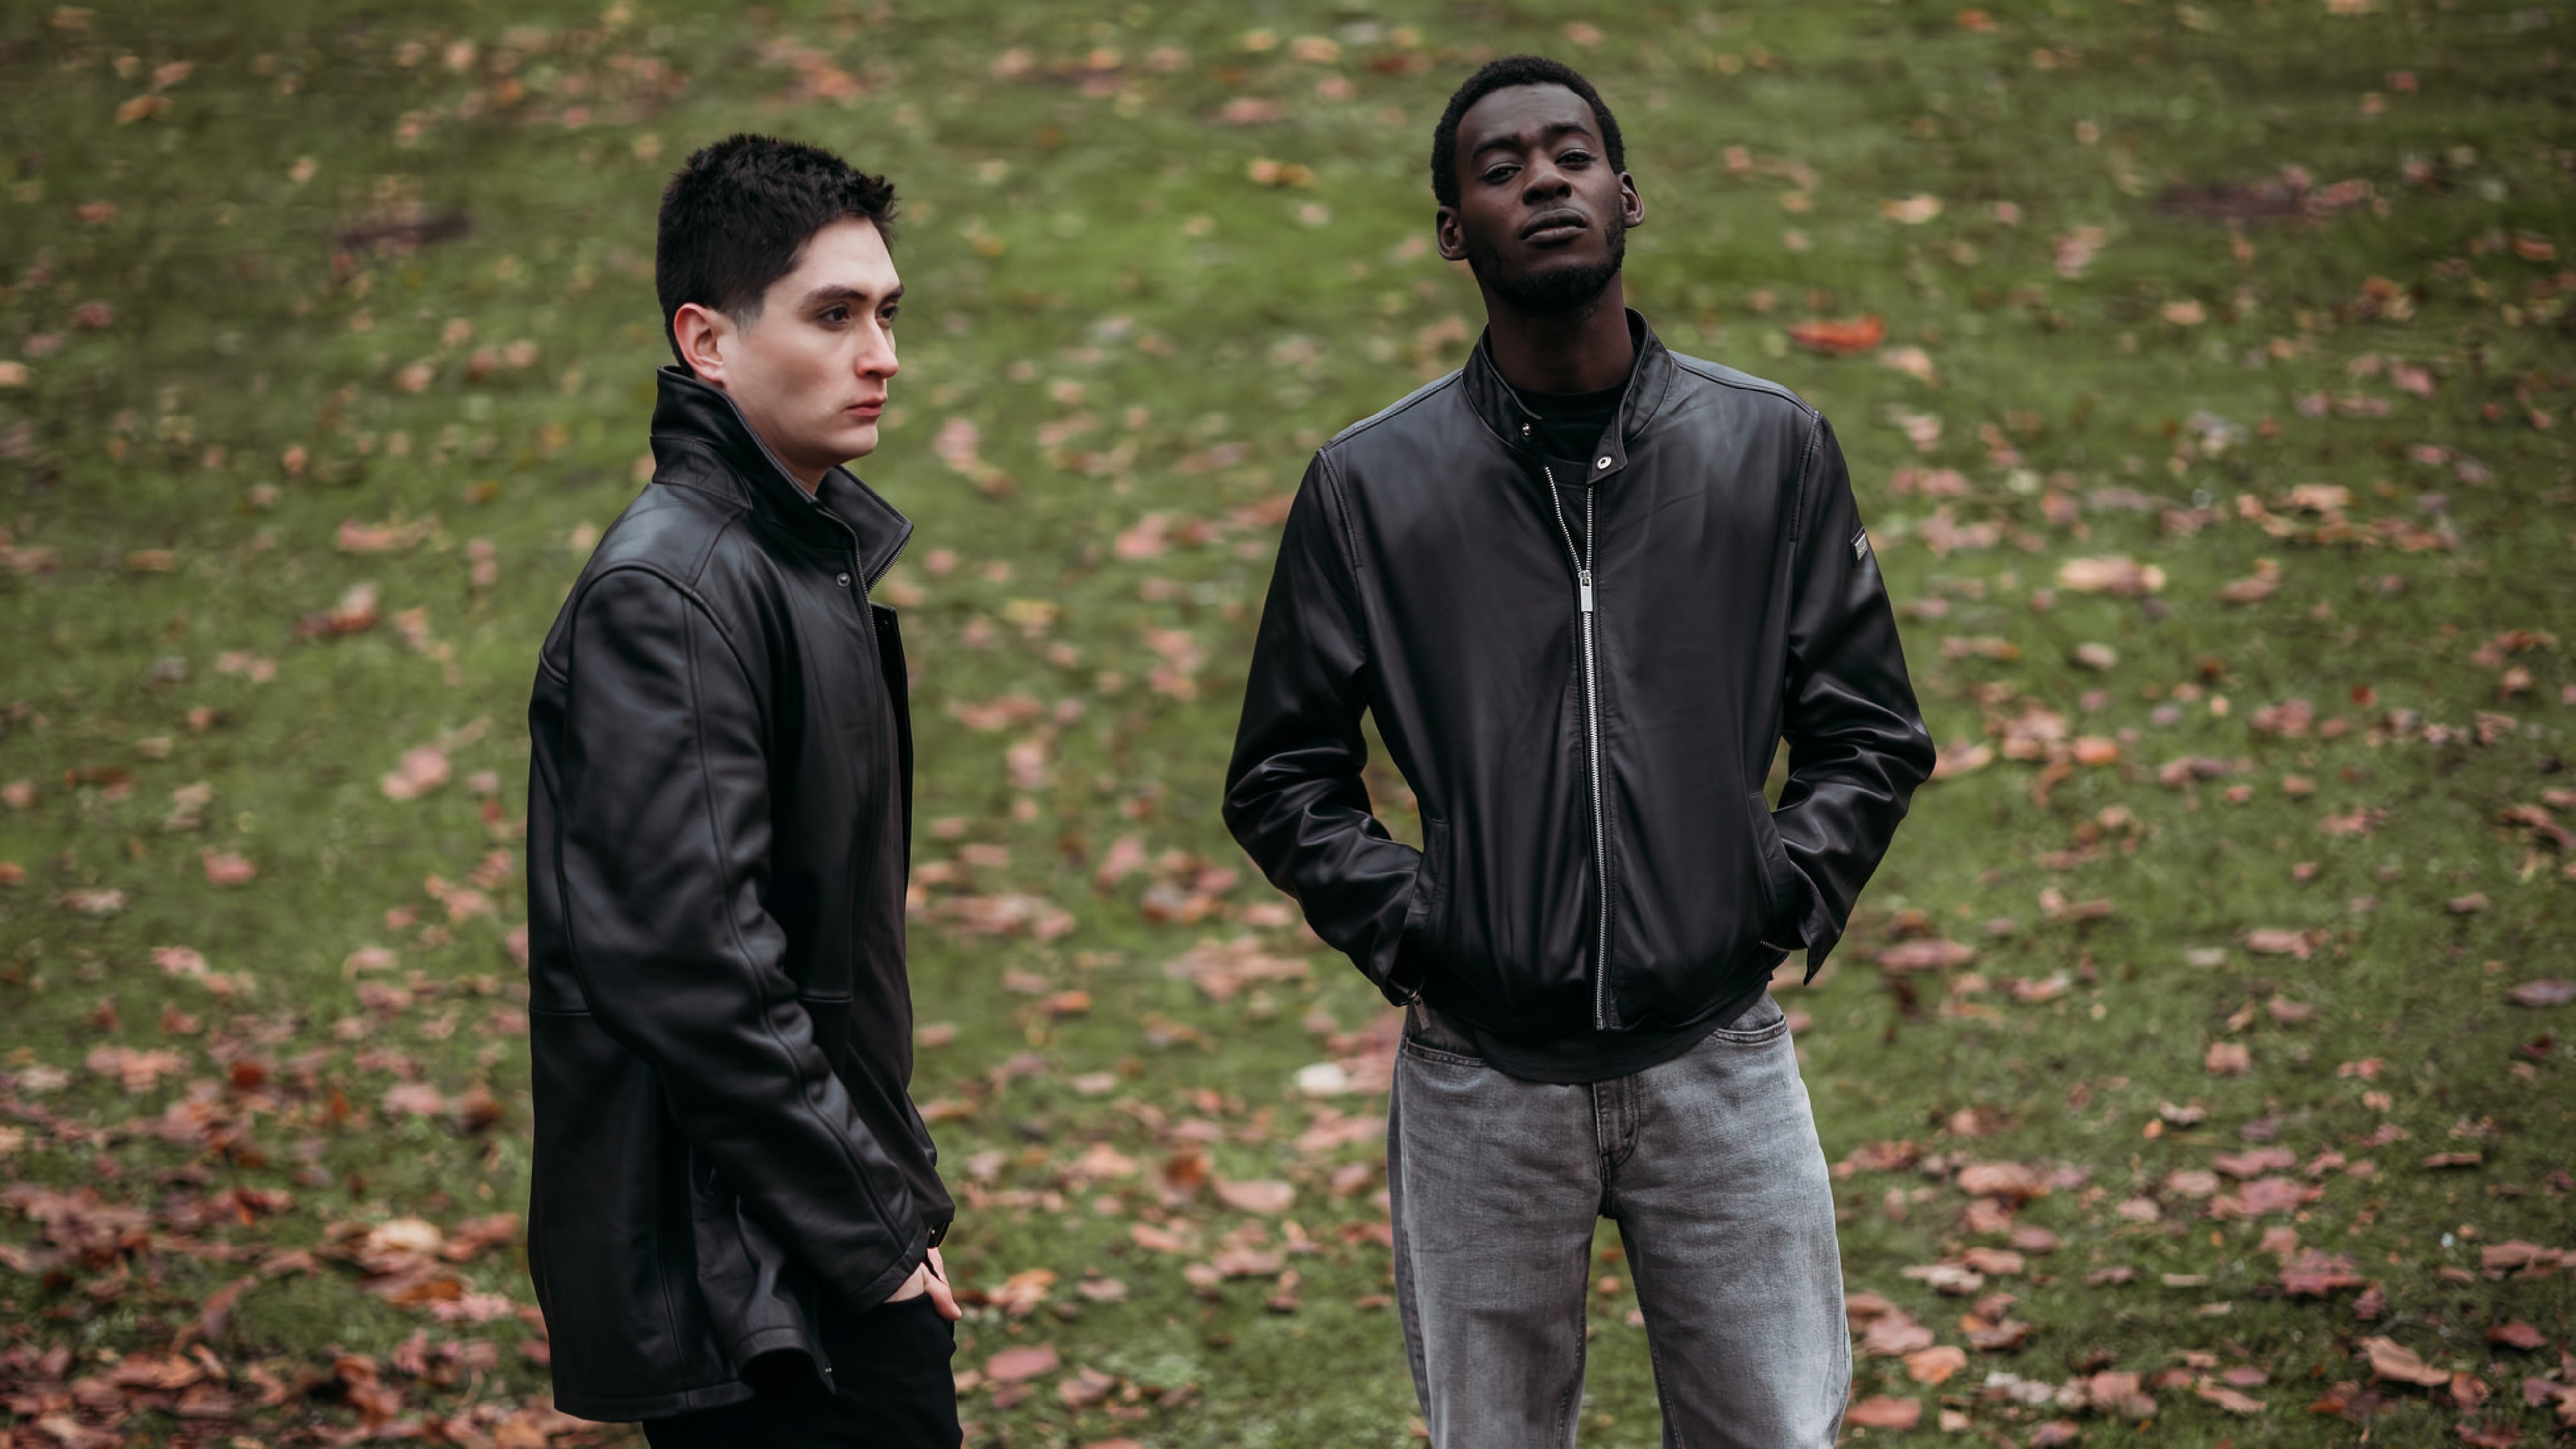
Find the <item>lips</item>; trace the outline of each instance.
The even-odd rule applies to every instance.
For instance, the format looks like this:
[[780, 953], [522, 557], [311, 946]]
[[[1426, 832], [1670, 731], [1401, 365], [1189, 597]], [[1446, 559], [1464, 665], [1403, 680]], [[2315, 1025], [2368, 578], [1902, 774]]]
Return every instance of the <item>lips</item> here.
[[1567, 208], [1559, 208], [1539, 214], [1523, 227], [1519, 234], [1520, 240], [1545, 244], [1565, 241], [1588, 227], [1588, 221], [1580, 212]]

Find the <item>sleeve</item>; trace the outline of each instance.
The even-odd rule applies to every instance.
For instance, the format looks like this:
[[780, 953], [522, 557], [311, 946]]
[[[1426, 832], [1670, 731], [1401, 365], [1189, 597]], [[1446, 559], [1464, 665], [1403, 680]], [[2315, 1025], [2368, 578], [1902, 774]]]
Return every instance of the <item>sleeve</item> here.
[[1402, 1005], [1419, 993], [1419, 971], [1399, 959], [1421, 865], [1421, 853], [1393, 839], [1373, 814], [1362, 774], [1368, 755], [1361, 730], [1367, 638], [1359, 620], [1352, 574], [1333, 511], [1330, 465], [1321, 453], [1309, 467], [1291, 508], [1259, 627], [1223, 804], [1227, 827], [1273, 885], [1297, 899], [1317, 936], [1344, 953], [1392, 1001]]
[[901, 1171], [866, 1126], [828, 1062], [784, 965], [785, 934], [764, 909], [771, 843], [769, 792], [759, 694], [744, 663], [695, 597], [660, 574], [631, 568], [607, 572], [591, 583], [573, 610], [563, 740], [560, 844], [567, 926], [584, 995], [604, 1031], [652, 1065], [678, 1127], [781, 1244], [861, 1308], [883, 1301], [925, 1256], [926, 1232]]
[[1793, 532], [1784, 718], [1790, 770], [1774, 819], [1787, 855], [1804, 882], [1804, 901], [1790, 904], [1768, 933], [1773, 945], [1806, 947], [1810, 980], [1840, 939], [1859, 893], [1883, 857], [1917, 787], [1930, 773], [1936, 755], [1911, 687], [1889, 601], [1852, 494], [1848, 470], [1830, 425], [1818, 416], [1805, 454]]

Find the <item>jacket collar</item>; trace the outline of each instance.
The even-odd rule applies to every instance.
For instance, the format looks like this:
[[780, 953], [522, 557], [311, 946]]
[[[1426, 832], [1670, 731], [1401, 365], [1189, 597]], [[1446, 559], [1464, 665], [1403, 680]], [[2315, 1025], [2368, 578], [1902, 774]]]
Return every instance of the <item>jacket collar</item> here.
[[727, 494], [791, 537], [837, 551], [855, 549], [860, 574], [872, 587], [897, 558], [913, 530], [911, 522], [842, 466], [826, 472], [817, 494], [808, 494], [753, 429], [728, 395], [675, 365], [659, 368], [657, 399], [650, 427], [657, 478]]
[[[1677, 370], [1669, 353], [1640, 313], [1631, 308], [1625, 312], [1637, 354], [1614, 426], [1605, 432], [1597, 454], [1587, 462], [1587, 482], [1599, 482], [1625, 469], [1631, 447], [1661, 408]], [[1489, 329], [1478, 340], [1462, 372], [1462, 387], [1472, 409], [1507, 446], [1533, 463], [1545, 461], [1537, 421], [1491, 359]]]

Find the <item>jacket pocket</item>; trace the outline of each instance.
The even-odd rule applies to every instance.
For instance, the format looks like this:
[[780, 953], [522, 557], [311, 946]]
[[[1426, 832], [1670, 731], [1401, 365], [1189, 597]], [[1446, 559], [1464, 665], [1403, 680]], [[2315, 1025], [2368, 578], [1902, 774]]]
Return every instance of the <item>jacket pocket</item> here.
[[1437, 949], [1449, 870], [1450, 829], [1446, 821], [1423, 817], [1424, 843], [1421, 866], [1416, 878], [1413, 896], [1403, 927], [1403, 940], [1408, 948], [1426, 951], [1436, 960], [1442, 953]]
[[1746, 802], [1761, 893], [1759, 927], [1755, 940], [1769, 940], [1779, 914], [1797, 902], [1795, 867], [1787, 855], [1765, 795], [1759, 788], [1749, 791]]

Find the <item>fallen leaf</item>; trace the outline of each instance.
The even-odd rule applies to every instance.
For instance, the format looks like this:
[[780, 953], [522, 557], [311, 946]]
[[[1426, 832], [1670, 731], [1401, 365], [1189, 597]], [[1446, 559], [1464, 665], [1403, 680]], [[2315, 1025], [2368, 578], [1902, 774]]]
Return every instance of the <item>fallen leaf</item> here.
[[1968, 1361], [1965, 1351], [1955, 1346], [1941, 1345], [1905, 1355], [1903, 1361], [1909, 1377], [1915, 1382], [1930, 1385], [1942, 1383], [1965, 1367]]
[[2112, 594], [2125, 597], [2137, 597], [2160, 592], [2167, 576], [2159, 566], [2139, 564], [2125, 555], [2070, 559], [2058, 569], [2058, 585], [2076, 592]]
[[1802, 348], [1828, 355], [1846, 355], [1866, 351], [1879, 346], [1886, 336], [1887, 328], [1884, 318], [1876, 313], [1852, 319], [1821, 320], [1791, 324], [1786, 330], [1791, 340]]
[[2413, 1352], [2383, 1335], [2364, 1339], [2362, 1346], [2373, 1371], [2377, 1377], [2428, 1387], [2447, 1386], [2451, 1379], [2449, 1372], [2431, 1367]]
[[1050, 1373], [1059, 1367], [1061, 1361], [1057, 1350], [1050, 1345], [1008, 1347], [987, 1361], [984, 1371], [988, 1379], [1002, 1383], [1015, 1383]]
[[1277, 1180], [1231, 1181], [1218, 1176], [1214, 1181], [1216, 1195], [1223, 1202], [1239, 1211], [1268, 1215], [1276, 1215], [1287, 1210], [1293, 1204], [1294, 1188], [1289, 1182]]
[[1844, 1421], [1847, 1425], [1904, 1431], [1914, 1429], [1921, 1418], [1923, 1406], [1919, 1400], [1874, 1396], [1853, 1404], [1845, 1411]]
[[1966, 964], [1977, 956], [1974, 948], [1943, 939], [1932, 938], [1903, 942], [1881, 949], [1876, 959], [1883, 970], [1909, 971], [1946, 969]]
[[2195, 1394], [2200, 1398], [2228, 1412], [2243, 1415], [2260, 1414], [2268, 1408], [2266, 1404], [2232, 1388], [2220, 1384], [2204, 1382], [2195, 1387]]
[[2530, 1324], [2516, 1320], [2497, 1325], [2489, 1330], [2487, 1337], [2490, 1343], [2527, 1351], [2540, 1349], [2547, 1342], [2546, 1337]]

